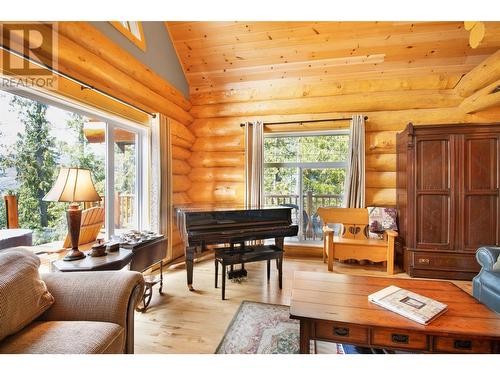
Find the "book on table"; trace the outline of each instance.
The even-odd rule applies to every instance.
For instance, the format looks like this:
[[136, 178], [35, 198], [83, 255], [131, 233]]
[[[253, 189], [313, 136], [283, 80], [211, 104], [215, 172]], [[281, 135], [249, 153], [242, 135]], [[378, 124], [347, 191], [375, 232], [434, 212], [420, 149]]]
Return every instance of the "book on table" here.
[[368, 296], [369, 301], [421, 324], [427, 324], [447, 310], [447, 305], [432, 299], [404, 289], [394, 286], [389, 286]]

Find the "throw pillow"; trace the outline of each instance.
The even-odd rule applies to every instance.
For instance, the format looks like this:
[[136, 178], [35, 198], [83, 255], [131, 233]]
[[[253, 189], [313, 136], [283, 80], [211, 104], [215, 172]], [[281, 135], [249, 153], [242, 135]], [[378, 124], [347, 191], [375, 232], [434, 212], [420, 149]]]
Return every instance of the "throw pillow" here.
[[34, 320], [50, 307], [53, 303], [54, 299], [47, 289], [45, 284], [40, 278], [38, 270], [40, 263], [39, 258], [27, 250], [20, 248], [11, 248], [13, 249], [0, 252], [0, 341], [6, 337], [19, 331]]
[[372, 207], [367, 207], [369, 216], [369, 238], [383, 238], [384, 231], [389, 230], [398, 230], [397, 225], [397, 212], [396, 208]]

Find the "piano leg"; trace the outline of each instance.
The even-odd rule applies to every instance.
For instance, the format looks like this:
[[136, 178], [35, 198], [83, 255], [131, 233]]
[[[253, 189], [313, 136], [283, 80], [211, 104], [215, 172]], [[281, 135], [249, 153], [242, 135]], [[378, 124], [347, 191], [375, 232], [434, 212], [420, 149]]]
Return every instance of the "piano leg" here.
[[[284, 251], [284, 237], [278, 237], [280, 238], [275, 238], [275, 246]], [[279, 271], [280, 266], [279, 263], [279, 261], [280, 260], [276, 259], [276, 267]]]
[[193, 264], [195, 249], [195, 247], [187, 247], [186, 250], [186, 262], [187, 280], [187, 284], [188, 288], [190, 291], [194, 291], [193, 284]]

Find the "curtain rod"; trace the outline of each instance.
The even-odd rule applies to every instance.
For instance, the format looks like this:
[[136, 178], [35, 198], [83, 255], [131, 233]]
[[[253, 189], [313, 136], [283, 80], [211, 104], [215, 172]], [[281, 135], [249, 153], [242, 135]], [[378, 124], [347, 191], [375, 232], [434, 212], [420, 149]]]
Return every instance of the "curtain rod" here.
[[[312, 120], [300, 121], [296, 121], [276, 122], [265, 122], [262, 124], [267, 125], [277, 125], [292, 124], [313, 123], [319, 122], [334, 121], [346, 121], [351, 119], [349, 118], [333, 118], [329, 119]], [[368, 120], [368, 116], [364, 116], [364, 121]], [[245, 126], [245, 123], [241, 123], [240, 126], [241, 127]]]
[[140, 108], [119, 98], [99, 89], [92, 86], [80, 80], [55, 69], [48, 65], [44, 63], [36, 61], [25, 55], [10, 48], [0, 44], [0, 49], [10, 53], [16, 56], [28, 61], [33, 64], [40, 67], [44, 68], [57, 75], [67, 79], [81, 86], [81, 90], [88, 89], [97, 92], [111, 99], [129, 107], [137, 110], [154, 118], [157, 116], [153, 113], [151, 113]]

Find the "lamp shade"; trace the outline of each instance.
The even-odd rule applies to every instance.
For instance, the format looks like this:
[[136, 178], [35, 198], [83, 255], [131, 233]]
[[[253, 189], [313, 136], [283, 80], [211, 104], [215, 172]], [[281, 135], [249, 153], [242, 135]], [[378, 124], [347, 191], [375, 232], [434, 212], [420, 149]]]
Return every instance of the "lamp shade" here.
[[78, 168], [61, 168], [58, 176], [52, 188], [45, 196], [43, 200], [47, 201], [68, 202], [91, 202], [100, 201], [101, 198], [95, 189], [91, 176], [90, 170]]

